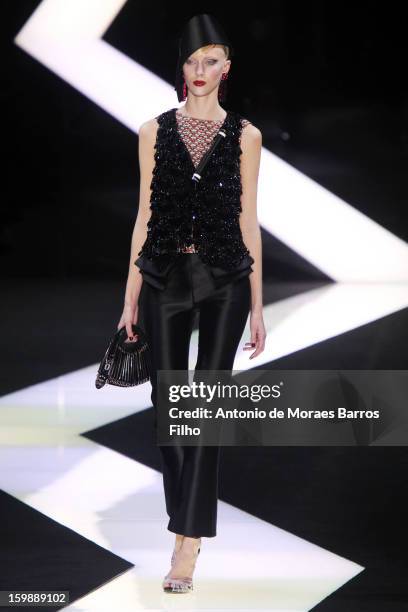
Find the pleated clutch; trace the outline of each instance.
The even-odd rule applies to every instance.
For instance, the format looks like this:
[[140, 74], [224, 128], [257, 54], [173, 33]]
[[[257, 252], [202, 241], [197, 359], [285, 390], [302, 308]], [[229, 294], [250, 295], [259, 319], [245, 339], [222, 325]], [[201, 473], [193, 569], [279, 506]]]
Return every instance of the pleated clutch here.
[[123, 387], [129, 387], [138, 385], [150, 380], [149, 353], [149, 348], [146, 336], [140, 326], [133, 324], [132, 327], [133, 333], [138, 336], [138, 340], [133, 342], [126, 342], [127, 337], [127, 331], [125, 326], [118, 330], [111, 339], [100, 364], [98, 370], [95, 383], [96, 388], [100, 389], [106, 384]]

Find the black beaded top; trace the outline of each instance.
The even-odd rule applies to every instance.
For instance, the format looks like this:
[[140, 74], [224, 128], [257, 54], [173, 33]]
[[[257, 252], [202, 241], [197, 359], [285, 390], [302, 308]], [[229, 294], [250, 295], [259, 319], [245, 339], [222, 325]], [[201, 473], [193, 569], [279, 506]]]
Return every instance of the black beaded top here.
[[[143, 255], [156, 263], [159, 270], [163, 268], [180, 253], [180, 249], [193, 245], [204, 263], [232, 271], [249, 252], [243, 241], [238, 217], [242, 211], [240, 199], [242, 192], [240, 169], [240, 156], [242, 152], [240, 145], [242, 129], [248, 121], [233, 111], [228, 111], [224, 121], [202, 120], [184, 116], [175, 107], [156, 117], [158, 124], [154, 155], [155, 163], [151, 185], [150, 208], [152, 212], [148, 225], [147, 238], [138, 255]], [[200, 160], [220, 128], [224, 128], [226, 135], [211, 154], [199, 182], [192, 181], [192, 176]], [[193, 132], [194, 137], [187, 138], [193, 127], [200, 125], [201, 138], [197, 138], [197, 132]], [[204, 124], [206, 137], [202, 137]]]

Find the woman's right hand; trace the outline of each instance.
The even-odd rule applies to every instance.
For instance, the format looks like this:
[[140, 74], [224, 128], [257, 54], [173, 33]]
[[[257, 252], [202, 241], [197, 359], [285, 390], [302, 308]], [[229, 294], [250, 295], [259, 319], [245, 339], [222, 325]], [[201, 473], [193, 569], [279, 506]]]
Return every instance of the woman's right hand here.
[[118, 330], [125, 326], [127, 332], [128, 338], [125, 342], [134, 342], [138, 340], [138, 334], [133, 335], [132, 324], [137, 324], [139, 307], [137, 303], [135, 306], [125, 305], [122, 315], [117, 327]]

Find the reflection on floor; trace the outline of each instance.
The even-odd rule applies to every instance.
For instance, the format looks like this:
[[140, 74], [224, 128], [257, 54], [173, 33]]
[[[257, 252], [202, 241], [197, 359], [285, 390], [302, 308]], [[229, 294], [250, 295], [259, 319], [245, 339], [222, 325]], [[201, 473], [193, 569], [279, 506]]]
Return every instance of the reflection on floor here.
[[[168, 530], [158, 452], [153, 439], [150, 382], [132, 390], [109, 387], [96, 391], [94, 384], [97, 362], [89, 366], [3, 395], [0, 401], [0, 483], [2, 494], [2, 566], [1, 587], [70, 590], [72, 602], [66, 609], [90, 611], [115, 608], [119, 599], [121, 610], [162, 609], [176, 605], [161, 589], [161, 578], [168, 571], [174, 536]], [[394, 592], [404, 593], [403, 560], [397, 543], [398, 527], [406, 510], [399, 485], [400, 470], [408, 468], [404, 448], [323, 448], [225, 447], [222, 453], [218, 537], [205, 539], [195, 575], [196, 588], [184, 605], [199, 609], [238, 610], [266, 609], [275, 611], [340, 610], [362, 611], [372, 592], [378, 594], [370, 610], [383, 610]], [[357, 287], [330, 285], [286, 297], [264, 307], [268, 338], [264, 354], [251, 362], [241, 348], [249, 338], [249, 326], [244, 332], [234, 368], [383, 368], [404, 358], [405, 345], [397, 355], [395, 349], [407, 323], [407, 289], [402, 285]], [[199, 333], [193, 331], [189, 366], [194, 369]]]

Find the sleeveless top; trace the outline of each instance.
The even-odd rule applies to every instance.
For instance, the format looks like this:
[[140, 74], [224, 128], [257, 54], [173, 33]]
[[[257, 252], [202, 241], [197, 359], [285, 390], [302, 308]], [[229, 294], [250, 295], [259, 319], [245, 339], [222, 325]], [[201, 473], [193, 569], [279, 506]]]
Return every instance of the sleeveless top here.
[[[154, 155], [155, 163], [151, 185], [150, 208], [152, 212], [149, 220], [146, 240], [138, 254], [146, 257], [156, 265], [158, 270], [166, 268], [179, 254], [190, 248], [197, 252], [204, 263], [233, 271], [249, 253], [243, 241], [238, 216], [242, 212], [240, 198], [242, 191], [240, 170], [241, 136], [243, 127], [250, 122], [233, 111], [228, 111], [224, 120], [213, 120], [199, 119], [183, 115], [176, 107], [156, 116], [158, 124]], [[221, 127], [227, 133], [211, 155], [199, 182], [192, 181], [192, 175]]]

